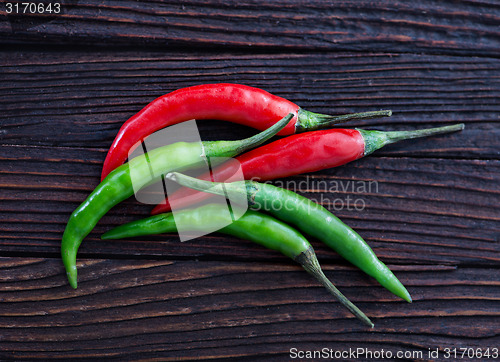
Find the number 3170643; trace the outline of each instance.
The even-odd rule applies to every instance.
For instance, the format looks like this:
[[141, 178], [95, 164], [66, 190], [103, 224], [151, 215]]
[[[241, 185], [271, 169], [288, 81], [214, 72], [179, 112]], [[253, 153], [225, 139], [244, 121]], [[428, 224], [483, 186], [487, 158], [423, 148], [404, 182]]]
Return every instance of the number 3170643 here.
[[5, 5], [7, 14], [59, 14], [61, 11], [61, 3], [37, 3], [31, 2], [13, 3], [7, 2]]

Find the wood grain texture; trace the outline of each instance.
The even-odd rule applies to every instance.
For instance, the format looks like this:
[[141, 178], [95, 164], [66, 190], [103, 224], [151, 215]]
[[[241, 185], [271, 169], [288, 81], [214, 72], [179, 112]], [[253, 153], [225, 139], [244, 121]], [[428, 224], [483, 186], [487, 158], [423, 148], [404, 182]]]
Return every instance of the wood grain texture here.
[[[412, 305], [398, 300], [359, 272], [352, 268], [332, 267], [325, 268], [329, 277], [376, 322], [376, 330], [369, 330], [359, 324], [297, 266], [289, 264], [234, 262], [84, 260], [79, 263], [82, 281], [78, 290], [68, 292], [59, 261], [51, 259], [0, 258], [0, 299], [4, 308], [0, 309], [1, 358], [44, 358], [113, 357], [122, 359], [236, 357], [257, 358], [263, 356], [286, 359], [291, 348], [316, 349], [321, 346], [335, 350], [382, 347], [395, 354], [399, 351], [427, 352], [429, 348], [450, 348], [464, 346], [483, 349], [498, 344], [498, 336], [494, 331], [500, 319], [498, 308], [500, 283], [490, 280], [491, 269], [486, 268], [459, 268], [425, 265], [396, 270], [396, 274], [407, 284], [415, 299]], [[471, 335], [469, 325], [477, 326]], [[479, 295], [481, 307], [476, 303]]]
[[427, 0], [415, 2], [399, 1], [344, 1], [326, 2], [322, 0], [304, 1], [300, 0], [260, 1], [223, 0], [159, 1], [63, 1], [63, 13], [56, 15], [42, 15], [18, 16], [8, 15], [2, 7], [3, 18], [0, 24], [0, 33], [6, 43], [57, 44], [128, 45], [155, 46], [165, 48], [182, 46], [233, 47], [250, 51], [261, 48], [266, 50], [281, 49], [403, 52], [473, 54], [499, 57], [499, 39], [500, 5], [494, 1], [437, 1]]
[[[497, 1], [269, 1], [198, 0], [184, 1], [95, 1], [67, 0], [60, 16], [7, 17], [0, 4], [0, 265], [0, 360], [103, 360], [290, 360], [290, 349], [347, 351], [351, 348], [408, 353], [402, 360], [444, 360], [444, 348], [500, 348], [499, 236], [500, 232], [500, 59], [500, 7]], [[467, 128], [462, 132], [392, 145], [350, 165], [274, 181], [323, 204], [361, 234], [410, 291], [414, 303], [404, 303], [317, 241], [311, 239], [327, 277], [375, 322], [374, 330], [367, 330], [293, 261], [258, 245], [216, 233], [181, 244], [174, 234], [102, 242], [100, 235], [111, 227], [147, 216], [151, 207], [130, 199], [111, 210], [83, 243], [78, 256], [79, 288], [73, 291], [67, 284], [60, 256], [60, 240], [68, 217], [97, 184], [105, 154], [121, 124], [156, 97], [185, 86], [214, 82], [237, 82], [259, 87], [291, 100], [311, 111], [334, 114], [391, 108], [393, 117], [348, 124], [385, 130], [412, 129], [464, 122]], [[253, 134], [253, 129], [215, 121], [199, 122], [202, 139], [239, 139]], [[440, 359], [430, 358], [427, 351], [440, 348]], [[348, 357], [337, 360], [375, 360]]]
[[[139, 55], [135, 52], [85, 52], [55, 53], [34, 51], [21, 53], [13, 51], [0, 54], [0, 87], [4, 96], [0, 101], [3, 110], [0, 116], [3, 143], [12, 144], [43, 145], [77, 148], [108, 148], [122, 123], [156, 98], [179, 88], [201, 83], [234, 82], [259, 87], [290, 100], [308, 110], [329, 114], [340, 114], [370, 110], [393, 109], [393, 117], [362, 122], [350, 122], [348, 127], [369, 126], [390, 130], [432, 126], [462, 122], [468, 125], [460, 136], [437, 137], [430, 141], [405, 142], [404, 147], [396, 146], [380, 151], [378, 155], [400, 155], [475, 158], [498, 158], [500, 138], [498, 124], [500, 108], [500, 60], [480, 58], [397, 54], [320, 54], [313, 56], [297, 54], [263, 55], [216, 54], [146, 53]], [[203, 139], [238, 139], [255, 133], [252, 129], [222, 123], [198, 122]], [[92, 162], [102, 162], [104, 153], [101, 159], [92, 158]]]
[[[496, 160], [469, 160], [396, 157], [369, 157], [342, 167], [274, 181], [276, 185], [295, 190], [327, 207], [369, 241], [381, 258], [392, 263], [427, 263], [432, 260], [437, 263], [455, 264], [472, 262], [482, 264], [498, 265], [499, 260], [498, 230], [499, 222], [497, 206], [500, 202], [499, 184], [500, 162]], [[65, 155], [65, 148], [37, 147], [37, 157], [26, 161], [26, 152], [32, 152], [34, 148], [25, 146], [7, 147], [0, 148], [0, 163], [5, 170], [0, 180], [2, 203], [0, 238], [0, 250], [7, 252], [21, 252], [29, 247], [31, 252], [57, 254], [61, 236], [69, 215], [99, 182], [101, 163], [75, 163], [71, 161], [72, 149]], [[99, 236], [111, 227], [149, 215], [152, 206], [140, 204], [132, 198], [111, 210], [81, 246], [81, 255], [119, 255], [218, 258], [280, 258], [276, 253], [237, 239], [216, 235], [180, 244], [176, 235], [137, 238], [123, 241], [100, 241]], [[98, 152], [82, 149], [77, 152], [86, 161]], [[334, 254], [318, 244], [318, 253]], [[56, 151], [59, 157], [51, 159]], [[10, 154], [10, 161], [3, 157]]]

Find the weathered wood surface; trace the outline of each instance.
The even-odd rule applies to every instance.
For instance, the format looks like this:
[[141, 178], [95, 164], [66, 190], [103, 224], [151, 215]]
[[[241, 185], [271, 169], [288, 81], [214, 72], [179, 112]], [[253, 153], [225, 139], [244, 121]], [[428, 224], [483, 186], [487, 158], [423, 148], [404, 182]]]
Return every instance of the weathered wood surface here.
[[374, 319], [377, 328], [371, 332], [356, 321], [300, 268], [289, 263], [217, 261], [177, 261], [85, 260], [80, 262], [81, 286], [75, 291], [69, 290], [57, 259], [2, 258], [2, 309], [0, 313], [2, 357], [37, 358], [119, 357], [123, 359], [233, 357], [276, 358], [285, 359], [291, 348], [307, 349], [330, 348], [338, 351], [353, 348], [384, 349], [395, 354], [399, 351], [427, 354], [429, 349], [465, 346], [475, 348], [498, 344], [498, 301], [499, 283], [491, 280], [492, 268], [460, 268], [426, 265], [393, 268], [404, 283], [408, 285], [416, 301], [411, 305], [397, 300], [353, 268], [326, 266], [326, 272], [345, 293]]
[[[391, 108], [394, 113], [392, 117], [360, 122], [351, 122], [348, 126], [375, 126], [379, 129], [393, 130], [465, 122], [468, 126], [459, 136], [437, 137], [430, 141], [416, 141], [378, 151], [377, 155], [400, 155], [491, 159], [499, 156], [500, 131], [498, 127], [500, 76], [500, 60], [491, 58], [376, 53], [372, 54], [334, 53], [308, 55], [293, 53], [266, 55], [223, 53], [171, 53], [145, 52], [141, 55], [129, 51], [99, 52], [74, 52], [68, 53], [32, 51], [23, 52], [7, 51], [0, 55], [2, 64], [1, 85], [5, 95], [1, 100], [2, 139], [9, 144], [40, 145], [107, 150], [122, 123], [157, 97], [176, 89], [195, 84], [221, 82], [235, 82], [259, 87], [286, 98], [311, 111], [330, 114], [338, 114]], [[205, 140], [223, 137], [235, 139], [253, 134], [252, 129], [202, 121], [199, 125]], [[106, 154], [92, 156], [92, 162], [100, 165]]]
[[[287, 361], [291, 347], [303, 350], [366, 348], [373, 351], [408, 351], [407, 360], [429, 360], [428, 350], [440, 348], [440, 360], [444, 360], [444, 348], [499, 348], [500, 330], [499, 236], [500, 232], [500, 126], [499, 6], [495, 2], [475, 1], [429, 3], [339, 2], [330, 7], [324, 2], [194, 2], [186, 3], [150, 2], [148, 10], [141, 10], [138, 2], [100, 2], [101, 7], [76, 0], [61, 18], [10, 33], [10, 18], [0, 23], [2, 49], [0, 60], [0, 360], [15, 359], [118, 358], [122, 360], [227, 358]], [[311, 111], [333, 114], [391, 108], [393, 117], [348, 124], [389, 130], [422, 128], [459, 122], [467, 124], [463, 132], [396, 144], [343, 167], [280, 180], [309, 183], [302, 194], [321, 202], [359, 232], [409, 289], [415, 303], [402, 302], [315, 240], [311, 240], [328, 277], [377, 324], [374, 330], [367, 330], [295, 263], [282, 256], [252, 243], [217, 234], [182, 243], [173, 235], [102, 241], [99, 235], [116, 225], [147, 216], [151, 208], [130, 199], [112, 210], [82, 244], [79, 255], [79, 289], [69, 289], [59, 257], [60, 239], [69, 215], [97, 184], [105, 154], [120, 125], [154, 98], [181, 87], [208, 82], [235, 82], [257, 86], [289, 99]], [[203, 139], [235, 139], [254, 134], [254, 130], [221, 122], [198, 122]], [[26, 44], [109, 44], [106, 49], [71, 47], [33, 47]], [[348, 198], [364, 200], [362, 212], [340, 207]], [[350, 184], [375, 182], [371, 190], [351, 190]], [[135, 45], [163, 47], [168, 41], [168, 53]], [[171, 27], [162, 27], [166, 16]]]
[[28, 19], [6, 14], [0, 20], [0, 36], [5, 37], [5, 43], [57, 44], [124, 45], [157, 46], [162, 48], [176, 46], [216, 47], [221, 46], [238, 48], [244, 51], [286, 49], [354, 51], [415, 52], [469, 54], [500, 56], [500, 40], [497, 27], [500, 21], [500, 4], [495, 0], [443, 1], [426, 0], [409, 2], [402, 0], [361, 1], [287, 0], [262, 1], [244, 0], [138, 1], [103, 1], [63, 0], [62, 13], [58, 15], [30, 15]]
[[[425, 264], [430, 260], [455, 264], [470, 261], [495, 265], [499, 263], [498, 226], [498, 175], [500, 171], [500, 162], [496, 160], [465, 160], [397, 157], [373, 157], [342, 167], [276, 181], [277, 185], [288, 182], [313, 188], [302, 193], [332, 209], [341, 218], [369, 240], [379, 255], [396, 263], [411, 261]], [[58, 254], [60, 238], [69, 214], [78, 206], [99, 182], [100, 164], [89, 166], [61, 160], [60, 156], [50, 161], [52, 148], [37, 147], [38, 153], [34, 160], [25, 161], [19, 153], [16, 160], [2, 160], [8, 173], [3, 174], [1, 180], [3, 207], [0, 217], [3, 222], [0, 249], [6, 252], [24, 252], [29, 245], [30, 252]], [[179, 244], [176, 235], [132, 239], [125, 242], [101, 241], [99, 236], [109, 228], [147, 215], [151, 207], [131, 199], [113, 209], [81, 246], [80, 253], [85, 255], [116, 254], [144, 256], [162, 255], [166, 256], [213, 257], [220, 255], [243, 258], [261, 256], [278, 257], [275, 253], [248, 242], [233, 241], [214, 247], [212, 242], [220, 237], [210, 237]], [[13, 147], [1, 147], [0, 152], [1, 159], [7, 152], [14, 156]], [[32, 151], [32, 147], [18, 146], [14, 150], [27, 152]], [[79, 150], [80, 156], [85, 155], [87, 150]], [[148, 243], [153, 238], [157, 243]], [[364, 209], [357, 212], [354, 207]]]

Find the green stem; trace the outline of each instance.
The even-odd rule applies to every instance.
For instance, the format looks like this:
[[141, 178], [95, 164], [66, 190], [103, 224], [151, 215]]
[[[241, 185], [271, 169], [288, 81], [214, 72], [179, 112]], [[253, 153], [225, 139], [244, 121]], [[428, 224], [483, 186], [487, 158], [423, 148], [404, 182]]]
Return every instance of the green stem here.
[[434, 128], [406, 131], [395, 131], [387, 132], [372, 130], [367, 130], [357, 129], [361, 134], [365, 143], [365, 147], [364, 156], [368, 155], [381, 148], [389, 144], [395, 143], [404, 140], [424, 137], [447, 133], [463, 130], [465, 126], [464, 124], [457, 124], [453, 125]]
[[[214, 194], [220, 195], [224, 195], [224, 190], [222, 187], [222, 183], [213, 183], [202, 180], [192, 177], [183, 174], [178, 172], [170, 172], [163, 176], [167, 179], [180, 184], [181, 185], [195, 190], [202, 191]], [[226, 185], [228, 186], [236, 183], [231, 183]]]
[[298, 112], [298, 120], [295, 127], [296, 133], [330, 127], [336, 124], [343, 123], [352, 120], [358, 120], [375, 118], [380, 117], [389, 117], [393, 114], [391, 110], [372, 111], [332, 116], [311, 112], [300, 108]]
[[232, 141], [208, 141], [204, 142], [205, 155], [209, 157], [216, 153], [218, 157], [232, 157], [257, 146], [263, 143], [275, 135], [285, 127], [294, 116], [293, 112], [289, 114], [267, 129], [251, 137], [242, 140]]
[[300, 264], [301, 264], [306, 271], [313, 276], [345, 307], [357, 318], [364, 323], [372, 328], [375, 326], [368, 317], [346, 297], [333, 285], [323, 273], [313, 249], [309, 248], [294, 259]]

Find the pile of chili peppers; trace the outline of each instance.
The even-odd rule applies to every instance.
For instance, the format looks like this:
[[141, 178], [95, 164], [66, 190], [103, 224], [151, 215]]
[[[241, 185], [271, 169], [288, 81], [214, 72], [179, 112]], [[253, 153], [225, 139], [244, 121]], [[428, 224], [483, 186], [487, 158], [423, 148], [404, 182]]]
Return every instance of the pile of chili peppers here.
[[[155, 100], [123, 124], [108, 153], [103, 166], [101, 182], [89, 196], [71, 215], [62, 238], [61, 252], [70, 285], [77, 288], [76, 256], [79, 246], [101, 218], [115, 205], [133, 195], [135, 191], [165, 177], [187, 187], [179, 190], [153, 209], [151, 217], [122, 225], [105, 233], [102, 239], [114, 239], [146, 235], [175, 232], [177, 219], [196, 230], [217, 222], [223, 212], [221, 205], [209, 204], [197, 207], [196, 204], [213, 194], [226, 195], [228, 191], [239, 195], [248, 202], [249, 210], [242, 216], [218, 231], [249, 240], [278, 251], [298, 262], [363, 323], [373, 328], [371, 320], [342, 294], [327, 278], [322, 271], [313, 249], [306, 236], [318, 239], [373, 278], [398, 297], [410, 302], [412, 297], [396, 277], [357, 233], [322, 206], [289, 190], [258, 182], [339, 166], [363, 157], [388, 144], [408, 139], [462, 130], [463, 124], [413, 131], [382, 132], [369, 130], [328, 128], [338, 123], [354, 119], [364, 119], [391, 115], [391, 111], [377, 111], [334, 116], [320, 114], [307, 111], [289, 101], [257, 88], [235, 84], [208, 84], [181, 89], [165, 95]], [[179, 142], [161, 147], [125, 162], [131, 151], [146, 137], [159, 129], [193, 119], [212, 119], [232, 122], [252, 127], [263, 131], [252, 137], [237, 141]], [[198, 167], [208, 159], [218, 157], [234, 157], [243, 153], [236, 158], [246, 181], [215, 183], [208, 174], [193, 178], [178, 172]], [[235, 171], [231, 164], [221, 164], [212, 171], [220, 180], [229, 180]], [[288, 136], [244, 153], [276, 135]], [[185, 207], [174, 218], [170, 206], [175, 199], [176, 207]], [[288, 207], [273, 208], [274, 200]], [[131, 168], [135, 175], [132, 183]]]

